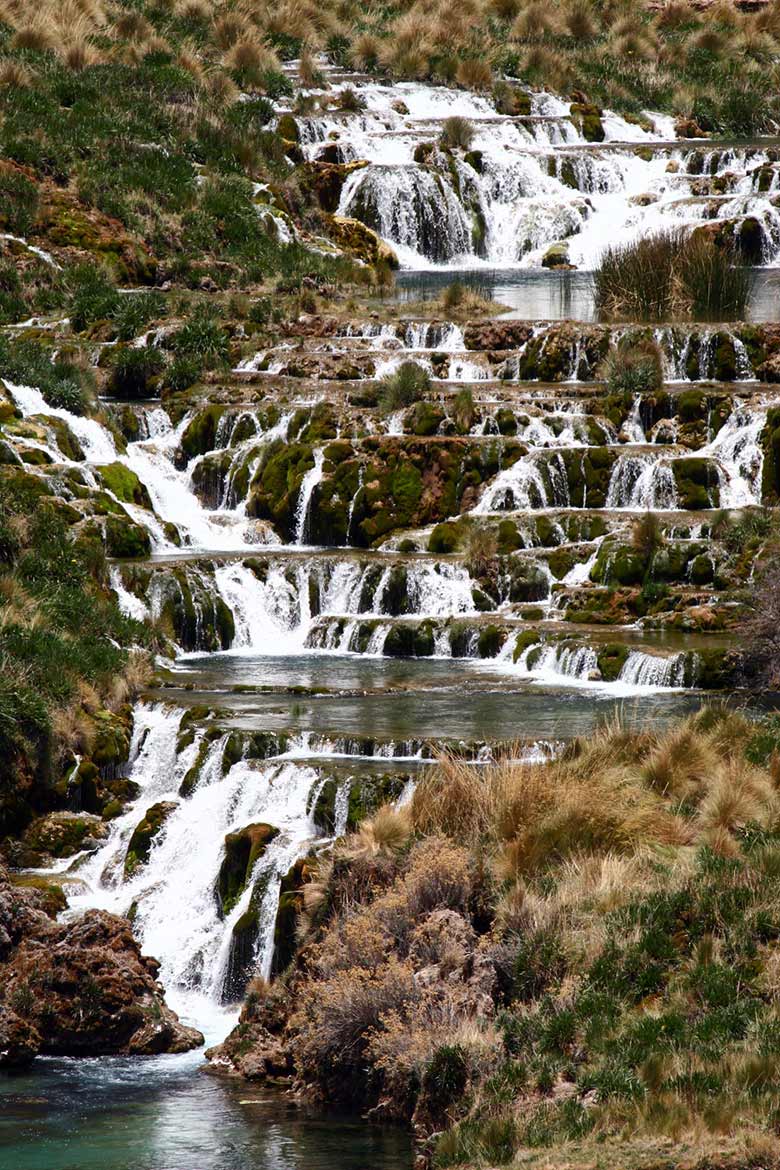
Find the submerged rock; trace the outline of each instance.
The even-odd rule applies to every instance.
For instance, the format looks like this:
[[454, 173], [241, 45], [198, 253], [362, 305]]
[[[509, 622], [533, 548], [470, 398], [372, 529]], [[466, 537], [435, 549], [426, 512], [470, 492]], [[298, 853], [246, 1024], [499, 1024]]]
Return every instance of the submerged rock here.
[[12, 885], [7, 872], [0, 866], [0, 1068], [27, 1065], [37, 1055], [93, 1056], [115, 1054], [145, 1055], [184, 1052], [203, 1043], [201, 1032], [182, 1024], [166, 1003], [156, 978], [160, 966], [155, 959], [143, 955], [126, 919], [100, 911], [89, 911], [79, 920], [60, 924], [50, 914], [51, 907], [42, 891]]

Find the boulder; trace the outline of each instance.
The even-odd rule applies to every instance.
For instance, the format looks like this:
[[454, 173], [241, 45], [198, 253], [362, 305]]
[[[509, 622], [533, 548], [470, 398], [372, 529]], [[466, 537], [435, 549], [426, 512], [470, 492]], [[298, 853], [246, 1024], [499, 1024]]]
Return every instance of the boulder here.
[[386, 243], [370, 228], [356, 219], [337, 215], [328, 216], [328, 224], [331, 237], [337, 245], [366, 263], [372, 265], [384, 263], [394, 270], [399, 267], [398, 257], [392, 248]]
[[13, 885], [6, 870], [0, 866], [0, 1065], [17, 1066], [29, 1063], [38, 1054], [66, 1056], [182, 1052], [204, 1043], [198, 1031], [183, 1025], [165, 1002], [157, 977], [159, 965], [155, 959], [143, 955], [126, 919], [100, 911], [89, 911], [80, 919], [61, 924], [52, 917], [51, 906], [42, 890]]

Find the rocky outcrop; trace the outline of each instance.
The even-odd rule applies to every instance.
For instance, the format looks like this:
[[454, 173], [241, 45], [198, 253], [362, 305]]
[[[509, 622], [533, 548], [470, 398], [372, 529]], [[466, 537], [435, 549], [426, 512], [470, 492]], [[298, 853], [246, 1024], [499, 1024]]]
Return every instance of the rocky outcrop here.
[[0, 867], [0, 1068], [27, 1065], [37, 1054], [79, 1056], [118, 1054], [144, 1055], [183, 1052], [204, 1043], [201, 1033], [180, 1023], [175, 1013], [166, 1005], [161, 987], [156, 978], [159, 966], [155, 959], [143, 955], [126, 919], [100, 911], [90, 911], [76, 921], [59, 922], [53, 917], [52, 902], [41, 889], [14, 886], [6, 870]]

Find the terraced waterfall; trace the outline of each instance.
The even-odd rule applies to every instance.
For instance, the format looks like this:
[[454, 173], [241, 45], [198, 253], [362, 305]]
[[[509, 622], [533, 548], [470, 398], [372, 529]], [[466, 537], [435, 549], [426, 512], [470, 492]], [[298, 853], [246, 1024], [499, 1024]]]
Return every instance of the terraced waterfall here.
[[[98, 850], [76, 863], [81, 886], [72, 904], [131, 911], [145, 950], [157, 956], [172, 1005], [220, 1039], [252, 972], [278, 972], [289, 956], [305, 858], [383, 802], [408, 800], [420, 768], [445, 747], [484, 760], [503, 746], [542, 759], [622, 703], [628, 719], [663, 719], [736, 684], [729, 624], [734, 594], [750, 573], [723, 514], [774, 503], [780, 483], [778, 456], [780, 330], [772, 324], [671, 324], [658, 328], [524, 319], [523, 314], [457, 323], [418, 309], [395, 320], [384, 306], [373, 317], [305, 315], [204, 390], [143, 404], [105, 403], [106, 425], [49, 408], [35, 388], [8, 385], [26, 424], [14, 456], [104, 495], [112, 586], [127, 614], [157, 622], [169, 646], [157, 683], [137, 706], [127, 778], [134, 796]], [[535, 268], [559, 261], [591, 268], [604, 245], [670, 223], [733, 234], [751, 264], [773, 265], [780, 246], [777, 145], [676, 141], [669, 120], [649, 115], [635, 124], [606, 114], [595, 127], [555, 97], [531, 94], [528, 114], [502, 118], [482, 99], [412, 84], [386, 87], [331, 73], [332, 85], [354, 85], [364, 110], [286, 117], [330, 213], [375, 229], [407, 267]], [[663, 353], [665, 385], [658, 393], [610, 394], [598, 379], [608, 349], [633, 333], [653, 334]], [[432, 391], [407, 408], [383, 411], [379, 383], [410, 359], [427, 371]], [[441, 121], [455, 112], [469, 118], [476, 134], [468, 151], [440, 152]], [[632, 534], [648, 511], [657, 518], [663, 541], [646, 555]], [[131, 501], [116, 489], [116, 467], [132, 470], [142, 485]]]

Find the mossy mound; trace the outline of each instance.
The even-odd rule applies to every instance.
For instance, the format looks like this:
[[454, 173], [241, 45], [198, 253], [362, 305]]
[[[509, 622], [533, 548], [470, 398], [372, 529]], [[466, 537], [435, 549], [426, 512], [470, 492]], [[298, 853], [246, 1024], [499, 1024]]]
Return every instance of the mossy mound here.
[[122, 463], [116, 462], [97, 468], [105, 488], [123, 502], [146, 508], [151, 510], [152, 506], [146, 487], [142, 484], [135, 472]]
[[393, 269], [399, 269], [399, 262], [396, 253], [370, 228], [358, 220], [337, 215], [328, 216], [327, 224], [330, 235], [337, 245], [356, 258], [370, 265], [384, 264]]
[[136, 827], [129, 841], [124, 864], [124, 871], [126, 876], [131, 876], [139, 865], [145, 864], [148, 860], [153, 842], [162, 829], [166, 821], [178, 806], [176, 801], [163, 801], [157, 803], [149, 808], [143, 818]]
[[263, 854], [268, 845], [278, 834], [278, 829], [265, 823], [253, 823], [225, 836], [225, 852], [218, 874], [215, 891], [222, 916], [227, 916], [235, 906], [249, 881], [257, 861]]

